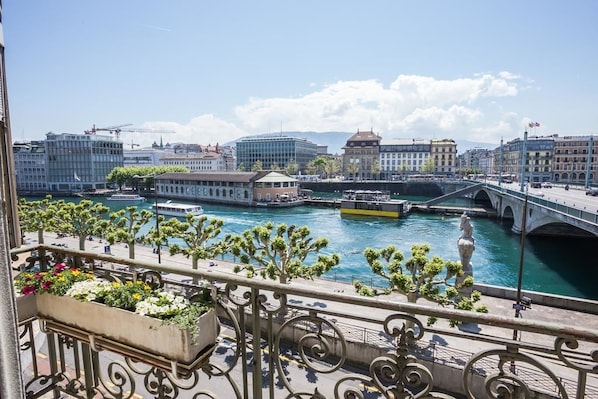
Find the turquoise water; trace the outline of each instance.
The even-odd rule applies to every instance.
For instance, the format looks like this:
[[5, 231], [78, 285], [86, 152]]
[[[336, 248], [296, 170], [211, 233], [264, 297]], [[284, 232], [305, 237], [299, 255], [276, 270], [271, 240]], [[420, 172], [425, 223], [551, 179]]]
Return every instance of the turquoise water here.
[[[322, 252], [329, 254], [338, 253], [341, 257], [341, 264], [325, 277], [349, 282], [357, 278], [369, 284], [381, 286], [383, 282], [370, 272], [362, 254], [365, 247], [382, 248], [393, 244], [409, 258], [412, 244], [427, 243], [431, 245], [431, 254], [458, 261], [457, 239], [460, 235], [458, 216], [413, 213], [399, 220], [384, 218], [341, 217], [338, 209], [309, 206], [281, 209], [248, 208], [203, 204], [206, 216], [222, 219], [224, 223], [222, 237], [227, 233], [240, 233], [257, 225], [270, 221], [309, 227], [313, 237], [327, 237], [330, 245]], [[587, 259], [594, 259], [596, 241], [561, 238], [531, 237], [527, 236], [525, 242], [522, 289], [590, 299], [598, 299], [598, 268]], [[485, 218], [472, 218], [476, 247], [472, 259], [475, 282], [516, 288], [520, 261], [521, 236], [510, 231], [512, 222]], [[131, 204], [102, 201], [114, 210]], [[140, 205], [149, 209], [151, 201]], [[146, 228], [153, 226], [151, 221]]]

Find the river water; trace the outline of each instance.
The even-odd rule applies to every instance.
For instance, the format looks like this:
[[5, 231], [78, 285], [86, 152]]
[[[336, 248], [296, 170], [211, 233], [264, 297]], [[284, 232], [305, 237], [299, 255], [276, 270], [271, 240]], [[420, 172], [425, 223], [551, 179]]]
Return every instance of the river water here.
[[[326, 237], [329, 241], [328, 247], [322, 252], [326, 254], [337, 253], [341, 256], [341, 263], [324, 277], [349, 282], [358, 279], [375, 286], [384, 286], [384, 281], [371, 273], [362, 253], [367, 246], [379, 249], [392, 244], [404, 253], [406, 260], [410, 257], [411, 245], [427, 242], [431, 246], [430, 256], [437, 255], [445, 259], [459, 261], [457, 242], [459, 235], [460, 217], [437, 214], [412, 213], [401, 219], [340, 216], [339, 209], [307, 206], [281, 209], [247, 208], [207, 204], [202, 204], [206, 216], [222, 219], [224, 223], [222, 237], [227, 233], [240, 233], [257, 225], [270, 221], [309, 227], [313, 238]], [[524, 244], [522, 289], [575, 297], [598, 300], [598, 269], [596, 265], [596, 240], [586, 240], [527, 236]], [[475, 248], [472, 259], [474, 280], [479, 283], [517, 288], [521, 251], [521, 236], [511, 232], [512, 221], [472, 217], [472, 224], [474, 228]], [[103, 202], [113, 210], [132, 204], [103, 200], [99, 198], [94, 200]], [[139, 205], [151, 209], [151, 201]], [[154, 225], [150, 222], [146, 229]]]

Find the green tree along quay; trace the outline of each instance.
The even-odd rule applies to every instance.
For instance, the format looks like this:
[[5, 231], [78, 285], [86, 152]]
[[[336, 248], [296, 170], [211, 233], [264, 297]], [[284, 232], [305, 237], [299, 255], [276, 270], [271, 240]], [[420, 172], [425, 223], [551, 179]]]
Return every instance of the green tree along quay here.
[[[107, 182], [113, 183], [117, 184], [120, 191], [125, 184], [130, 183], [136, 190], [138, 189], [139, 179], [135, 176], [145, 176], [152, 175], [156, 176], [161, 174], [173, 172], [188, 172], [188, 168], [184, 166], [143, 166], [121, 167], [117, 167], [111, 170], [109, 174], [106, 177]], [[148, 180], [145, 184], [149, 184]]]
[[337, 175], [341, 168], [341, 165], [339, 160], [335, 158], [328, 158], [326, 161], [326, 165], [324, 165], [324, 169], [327, 178], [333, 177], [333, 176]]
[[127, 244], [129, 251], [129, 258], [134, 260], [135, 256], [134, 246], [140, 229], [151, 220], [153, 213], [146, 209], [138, 210], [137, 206], [129, 206], [124, 209], [111, 213], [109, 217], [110, 223], [108, 227], [108, 231], [105, 235], [106, 240], [112, 245], [118, 242], [125, 243]]
[[[239, 258], [243, 266], [236, 265], [234, 271], [238, 273], [246, 269], [248, 277], [253, 277], [258, 273], [265, 279], [277, 280], [281, 283], [285, 284], [296, 278], [313, 279], [314, 276], [319, 277], [341, 262], [338, 253], [329, 256], [318, 254], [317, 259], [310, 265], [306, 264], [306, 259], [310, 253], [317, 253], [328, 246], [328, 240], [324, 238], [313, 239], [309, 237], [310, 231], [307, 226], [297, 227], [293, 225], [280, 224], [275, 227], [273, 222], [266, 222], [264, 225], [245, 230], [242, 235], [226, 235], [225, 242], [229, 251], [235, 256]], [[257, 265], [250, 264], [253, 260]]]
[[[481, 300], [481, 295], [478, 291], [474, 291], [468, 296], [462, 296], [459, 290], [473, 285], [473, 277], [469, 276], [460, 284], [455, 283], [455, 278], [463, 275], [463, 270], [460, 262], [445, 260], [437, 256], [428, 257], [430, 246], [426, 244], [416, 244], [411, 247], [412, 256], [402, 265], [405, 256], [392, 245], [379, 250], [367, 247], [364, 251], [364, 256], [370, 267], [372, 272], [382, 277], [388, 281], [389, 287], [381, 292], [366, 286], [358, 280], [353, 285], [359, 294], [367, 296], [386, 295], [396, 292], [406, 295], [409, 302], [414, 303], [421, 297], [444, 306], [452, 306], [457, 309], [488, 313], [486, 305], [475, 305]], [[430, 317], [427, 325], [433, 324], [437, 319]], [[456, 321], [450, 321], [451, 326], [457, 325]]]
[[251, 168], [252, 173], [253, 172], [262, 171], [263, 169], [263, 164], [261, 160], [258, 160], [254, 162]]
[[17, 206], [22, 231], [27, 232], [38, 232], [38, 242], [43, 245], [44, 239], [43, 235], [45, 231], [56, 231], [56, 217], [59, 209], [65, 205], [65, 200], [52, 201], [52, 195], [47, 195], [43, 200], [33, 201], [27, 201], [24, 199], [20, 199]]
[[[208, 220], [207, 216], [203, 215], [198, 217], [187, 213], [185, 223], [173, 217], [160, 225], [160, 229], [169, 237], [181, 239], [184, 243], [186, 247], [176, 244], [169, 244], [169, 251], [170, 255], [182, 253], [188, 258], [191, 257], [192, 261], [192, 269], [198, 270], [198, 260], [214, 258], [218, 254], [222, 253], [222, 241], [215, 241], [216, 237], [220, 235], [223, 224], [223, 220], [214, 218]], [[194, 283], [197, 283], [197, 278], [194, 278]]]
[[56, 215], [56, 231], [62, 232], [79, 238], [79, 250], [85, 250], [85, 242], [88, 236], [96, 235], [101, 236], [108, 228], [109, 222], [105, 217], [109, 210], [109, 208], [101, 203], [96, 203], [87, 199], [83, 199], [78, 203], [66, 202], [58, 211]]
[[286, 169], [285, 167], [286, 172], [290, 175], [295, 175], [297, 174], [299, 170], [299, 166], [297, 162], [295, 162], [295, 160], [291, 158], [288, 163]]

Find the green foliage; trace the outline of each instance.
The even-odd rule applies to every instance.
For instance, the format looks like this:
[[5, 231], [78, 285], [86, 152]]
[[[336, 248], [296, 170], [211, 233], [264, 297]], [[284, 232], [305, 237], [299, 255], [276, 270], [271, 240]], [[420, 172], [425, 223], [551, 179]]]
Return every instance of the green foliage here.
[[141, 228], [151, 220], [153, 213], [146, 209], [138, 210], [137, 206], [130, 206], [112, 213], [108, 216], [110, 221], [108, 231], [105, 235], [108, 242], [112, 244], [119, 242], [126, 243], [131, 246], [134, 245], [138, 234]]
[[256, 160], [258, 161], [255, 161], [251, 168], [251, 171], [254, 172], [263, 170], [263, 164], [261, 160]]
[[159, 166], [137, 166], [117, 167], [111, 170], [106, 177], [106, 182], [116, 183], [119, 187], [120, 191], [125, 184], [130, 184], [135, 190], [139, 190], [139, 184], [142, 183], [147, 191], [153, 185], [153, 181], [150, 179], [140, 179], [139, 176], [155, 176], [166, 173], [177, 172], [188, 172], [189, 170], [183, 166], [169, 166], [161, 165]]
[[[313, 279], [314, 276], [320, 276], [341, 262], [338, 254], [327, 256], [318, 253], [327, 247], [329, 241], [324, 238], [313, 239], [309, 237], [310, 231], [307, 226], [297, 227], [293, 225], [279, 224], [276, 228], [272, 222], [268, 222], [263, 225], [246, 230], [242, 235], [227, 235], [225, 242], [229, 251], [238, 258], [244, 266], [235, 268], [236, 273], [246, 269], [248, 277], [254, 277], [257, 273], [265, 279], [277, 280], [284, 284], [295, 278]], [[310, 265], [306, 264], [306, 259], [311, 253], [318, 254], [317, 259]]]
[[109, 208], [101, 203], [95, 203], [89, 199], [84, 199], [77, 203], [67, 202], [60, 207], [55, 215], [55, 220], [53, 224], [57, 231], [65, 233], [79, 238], [80, 250], [84, 250], [86, 238], [91, 235], [102, 235], [107, 229], [109, 224], [108, 220], [104, 218], [109, 210]]
[[105, 291], [102, 296], [98, 297], [99, 301], [109, 306], [127, 310], [134, 311], [137, 303], [149, 297], [152, 293], [152, 288], [141, 281], [132, 282], [131, 280], [124, 283], [114, 282], [110, 290]]
[[52, 196], [48, 195], [42, 200], [32, 201], [28, 201], [24, 199], [20, 199], [17, 205], [17, 209], [21, 225], [21, 229], [25, 232], [38, 232], [43, 234], [44, 231], [53, 231], [58, 232], [57, 227], [58, 223], [57, 222], [56, 216], [58, 212], [65, 204], [65, 200], [52, 201]]
[[[410, 301], [414, 302], [421, 297], [444, 306], [451, 306], [457, 309], [468, 310], [480, 312], [487, 312], [487, 307], [483, 305], [476, 307], [476, 303], [481, 300], [481, 295], [478, 291], [474, 291], [468, 296], [464, 296], [462, 290], [473, 285], [473, 277], [469, 276], [459, 284], [455, 281], [464, 274], [460, 262], [446, 260], [437, 256], [429, 257], [430, 248], [429, 244], [416, 244], [411, 247], [411, 257], [403, 263], [404, 256], [394, 245], [378, 250], [369, 247], [364, 250], [364, 256], [374, 274], [382, 277], [388, 281], [389, 289], [381, 292], [367, 287], [358, 281], [353, 284], [358, 294], [367, 296], [386, 295], [392, 292], [396, 292], [406, 295]], [[457, 322], [451, 321], [452, 326]], [[427, 323], [435, 322], [431, 319]]]
[[294, 159], [290, 159], [288, 163], [286, 169], [285, 167], [286, 172], [290, 175], [295, 175], [297, 174], [299, 170], [299, 166], [297, 162], [296, 163]]
[[213, 218], [208, 220], [208, 217], [204, 215], [198, 217], [188, 214], [184, 222], [174, 218], [172, 218], [161, 225], [162, 230], [166, 236], [179, 239], [184, 242], [185, 247], [178, 244], [169, 244], [169, 253], [173, 255], [181, 253], [188, 257], [192, 258], [195, 264], [198, 259], [207, 259], [212, 258], [223, 251], [221, 241], [214, 241], [219, 235], [224, 222], [220, 219]]

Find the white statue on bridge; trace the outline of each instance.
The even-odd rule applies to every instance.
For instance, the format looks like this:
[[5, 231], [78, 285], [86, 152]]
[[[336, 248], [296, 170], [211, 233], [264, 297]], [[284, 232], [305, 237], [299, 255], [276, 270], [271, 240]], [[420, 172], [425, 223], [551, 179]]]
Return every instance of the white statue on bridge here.
[[[457, 284], [462, 284], [463, 280], [469, 276], [473, 276], [473, 268], [471, 262], [472, 255], [475, 248], [475, 240], [473, 236], [473, 227], [471, 224], [470, 217], [464, 212], [461, 217], [460, 229], [462, 234], [457, 241], [461, 264], [464, 272], [463, 276], [457, 278]], [[462, 294], [470, 294], [473, 288], [469, 288], [461, 290]]]

